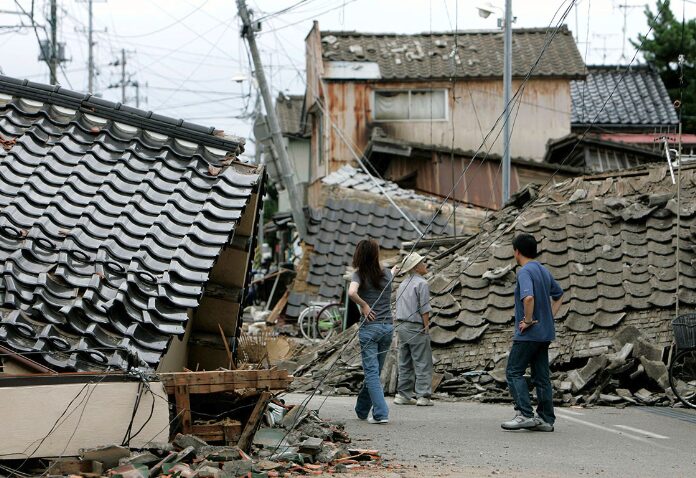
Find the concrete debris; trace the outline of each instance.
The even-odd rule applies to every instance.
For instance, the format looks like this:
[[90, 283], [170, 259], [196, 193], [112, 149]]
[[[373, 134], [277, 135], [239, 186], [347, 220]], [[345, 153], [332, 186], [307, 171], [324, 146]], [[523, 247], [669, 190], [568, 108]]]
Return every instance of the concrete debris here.
[[[551, 361], [552, 379], [554, 386], [554, 401], [558, 406], [595, 405], [625, 406], [638, 404], [669, 406], [676, 400], [668, 391], [669, 386], [666, 366], [661, 359], [662, 349], [653, 343], [634, 327], [626, 327], [612, 338], [600, 339], [587, 344], [594, 352], [584, 356], [579, 356], [570, 363]], [[331, 340], [306, 351], [313, 359], [297, 368], [291, 389], [298, 391], [308, 391], [318, 388], [319, 394], [357, 394], [362, 386], [363, 377], [355, 326]], [[484, 370], [456, 371], [441, 370], [442, 380], [435, 389], [435, 397], [442, 399], [470, 399], [482, 402], [512, 402], [507, 387], [505, 372], [507, 357], [502, 354], [489, 362]], [[382, 379], [387, 394], [394, 395], [397, 379], [396, 354], [393, 350], [386, 359]], [[550, 356], [556, 357], [556, 349], [551, 349]], [[391, 370], [390, 360], [395, 362]]]
[[[131, 450], [127, 447], [112, 445], [82, 451], [80, 458], [59, 458], [50, 463], [47, 469], [51, 476], [88, 476], [92, 478], [103, 476], [114, 478], [141, 478], [164, 477], [199, 478], [274, 477], [343, 472], [381, 467], [381, 457], [377, 450], [361, 449], [349, 447], [351, 440], [345, 431], [343, 423], [321, 419], [316, 411], [307, 410], [303, 405], [289, 406], [282, 404], [287, 413], [271, 426], [262, 426], [254, 435], [252, 448], [249, 455], [236, 446], [218, 446], [210, 445], [198, 437], [188, 434], [177, 434], [171, 443], [159, 448], [152, 448], [145, 450]], [[277, 409], [281, 402], [270, 401], [266, 411]]]

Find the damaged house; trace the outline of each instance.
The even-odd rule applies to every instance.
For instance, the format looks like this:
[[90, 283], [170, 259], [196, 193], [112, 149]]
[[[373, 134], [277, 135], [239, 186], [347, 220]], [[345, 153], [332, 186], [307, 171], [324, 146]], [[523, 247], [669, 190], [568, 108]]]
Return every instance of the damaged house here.
[[[648, 404], [670, 404], [673, 400], [667, 379], [666, 356], [673, 337], [670, 323], [679, 300], [679, 314], [696, 312], [696, 165], [682, 164], [680, 199], [667, 165], [653, 165], [636, 169], [570, 179], [540, 190], [533, 185], [513, 196], [507, 206], [481, 223], [481, 233], [443, 250], [420, 252], [429, 253], [431, 301], [433, 308], [431, 332], [436, 368], [445, 378], [437, 391], [451, 395], [472, 397], [487, 401], [506, 400], [505, 367], [514, 321], [515, 266], [511, 242], [517, 232], [533, 233], [539, 243], [539, 261], [547, 266], [564, 290], [563, 304], [557, 318], [557, 338], [550, 350], [556, 399], [561, 403]], [[352, 330], [316, 350], [314, 357], [295, 371], [298, 389], [311, 388], [321, 381], [325, 389], [355, 391], [362, 379], [359, 361], [355, 359], [356, 343], [349, 347], [336, 346], [351, 337]], [[327, 366], [338, 352], [346, 364], [326, 378]], [[396, 381], [393, 375], [386, 374], [387, 391], [394, 392]], [[394, 357], [390, 357], [385, 368], [395, 370]]]
[[[144, 431], [133, 443], [168, 440], [169, 406], [167, 395], [173, 395], [185, 427], [191, 427], [188, 375], [154, 376], [158, 373], [233, 367], [240, 325], [239, 316], [247, 281], [263, 187], [263, 169], [241, 163], [237, 157], [243, 150], [243, 142], [218, 131], [53, 86], [0, 77], [0, 348], [1, 356], [0, 395], [4, 404], [0, 422], [17, 432], [0, 440], [0, 453], [7, 457], [74, 455], [77, 448], [121, 441], [129, 420]], [[71, 440], [44, 440], [32, 451], [25, 445], [38, 442], [62, 410], [84, 392], [84, 424]], [[72, 411], [67, 425], [55, 433], [70, 434], [79, 414]], [[206, 383], [206, 377], [197, 376], [198, 383]], [[51, 406], [42, 405], [50, 395]]]
[[[497, 121], [503, 109], [502, 64], [503, 36], [501, 31], [461, 31], [456, 35], [439, 33], [411, 35], [321, 31], [317, 22], [306, 38], [307, 82], [305, 105], [307, 128], [312, 131], [309, 203], [316, 206], [319, 179], [356, 160], [356, 154], [365, 156], [382, 176], [404, 187], [440, 197], [446, 197], [454, 185], [453, 180], [472, 163], [452, 194], [453, 200], [485, 208], [498, 208], [500, 193], [500, 161], [503, 145], [498, 139], [503, 121]], [[525, 128], [513, 128], [511, 143], [512, 166], [511, 186], [512, 192], [531, 182], [545, 182], [558, 167], [543, 165], [547, 141], [571, 134], [571, 81], [584, 79], [586, 68], [570, 31], [563, 27], [549, 44], [525, 86], [521, 101], [513, 110], [513, 117]], [[545, 29], [514, 29], [513, 34], [513, 92], [517, 89], [532, 67], [550, 32]], [[577, 169], [562, 167], [557, 178], [577, 176]]]

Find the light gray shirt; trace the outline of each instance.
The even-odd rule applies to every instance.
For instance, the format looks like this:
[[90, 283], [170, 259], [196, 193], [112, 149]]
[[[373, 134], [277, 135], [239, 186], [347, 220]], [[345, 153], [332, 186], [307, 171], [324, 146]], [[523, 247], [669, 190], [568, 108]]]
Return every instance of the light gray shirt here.
[[418, 274], [413, 273], [406, 277], [400, 285], [397, 293], [396, 308], [396, 320], [399, 321], [413, 322], [421, 324], [423, 323], [422, 315], [431, 312], [429, 287], [425, 278]]

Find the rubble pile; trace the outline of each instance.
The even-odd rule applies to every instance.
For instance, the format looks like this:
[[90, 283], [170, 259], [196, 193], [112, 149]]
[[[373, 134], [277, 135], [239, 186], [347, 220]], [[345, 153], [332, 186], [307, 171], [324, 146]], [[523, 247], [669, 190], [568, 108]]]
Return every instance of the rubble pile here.
[[[675, 399], [669, 387], [667, 369], [663, 361], [664, 348], [657, 345], [632, 325], [622, 329], [612, 338], [596, 343], [594, 349], [589, 351], [590, 356], [566, 363], [558, 361], [558, 347], [552, 347], [550, 354], [554, 399], [557, 405], [611, 405], [615, 406], [636, 405], [675, 405]], [[359, 347], [354, 326], [333, 340], [319, 345], [307, 356], [306, 362], [295, 370], [295, 380], [291, 386], [295, 391], [308, 392], [317, 389], [319, 394], [356, 395], [362, 385], [363, 375], [360, 363]], [[463, 372], [449, 371], [436, 362], [435, 367], [441, 374], [441, 380], [435, 390], [435, 397], [442, 399], [463, 398], [486, 402], [511, 402], [505, 378], [507, 354], [502, 354], [488, 362], [485, 368]], [[382, 378], [387, 394], [395, 394], [398, 374], [395, 358], [396, 352], [393, 348], [386, 360]]]
[[[303, 355], [297, 358], [296, 367], [293, 372], [294, 380], [290, 387], [291, 390], [299, 392], [311, 392], [315, 390], [321, 394], [353, 394], [358, 392], [363, 381], [363, 375], [359, 341], [357, 332], [359, 324], [354, 324], [345, 331], [305, 351]], [[386, 394], [392, 394], [396, 391], [398, 363], [396, 349], [394, 345], [385, 359], [382, 376]]]
[[250, 454], [236, 446], [223, 446], [211, 445], [197, 436], [177, 434], [170, 444], [154, 444], [148, 449], [130, 449], [126, 447], [113, 445], [80, 451], [80, 457], [54, 460], [43, 473], [53, 476], [108, 476], [114, 478], [147, 478], [161, 476], [178, 476], [184, 478], [231, 478], [253, 476], [258, 478], [288, 476], [299, 474], [343, 473], [362, 468], [381, 466], [381, 459], [378, 450], [367, 450], [350, 447], [350, 438], [344, 429], [344, 423], [321, 420], [316, 411], [308, 410], [303, 405], [286, 406], [276, 400], [269, 404], [264, 416], [264, 425], [254, 434]]

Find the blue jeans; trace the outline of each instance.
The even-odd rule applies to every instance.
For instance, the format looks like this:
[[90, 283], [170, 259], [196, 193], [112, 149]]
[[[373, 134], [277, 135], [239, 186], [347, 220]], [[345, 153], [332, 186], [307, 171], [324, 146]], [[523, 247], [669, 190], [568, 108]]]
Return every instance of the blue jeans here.
[[358, 336], [361, 348], [361, 352], [364, 375], [364, 383], [358, 395], [355, 411], [359, 418], [366, 419], [371, 409], [373, 418], [379, 420], [388, 418], [389, 411], [385, 399], [380, 377], [384, 362], [392, 341], [393, 325], [381, 323], [365, 323], [360, 327]]
[[531, 372], [532, 382], [535, 386], [538, 404], [536, 410], [539, 417], [549, 424], [554, 424], [555, 418], [553, 403], [553, 391], [550, 379], [550, 375], [548, 355], [549, 342], [514, 341], [508, 359], [506, 371], [506, 376], [510, 392], [514, 401], [516, 409], [524, 416], [529, 418], [534, 417], [529, 390], [524, 374], [527, 366], [531, 366]]

